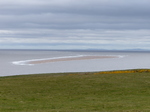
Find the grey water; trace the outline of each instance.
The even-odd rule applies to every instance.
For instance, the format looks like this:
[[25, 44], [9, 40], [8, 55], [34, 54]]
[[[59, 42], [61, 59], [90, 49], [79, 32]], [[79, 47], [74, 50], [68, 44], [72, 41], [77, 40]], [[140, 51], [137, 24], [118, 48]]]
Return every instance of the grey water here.
[[[44, 50], [0, 50], [0, 76], [4, 76], [21, 75], [30, 74], [49, 73], [55, 73], [74, 72], [89, 72], [102, 71], [117, 70], [136, 69], [149, 69], [150, 67], [150, 52], [141, 52], [113, 51], [71, 51], [64, 50], [64, 51]], [[81, 60], [63, 61], [57, 62], [45, 63], [33, 65], [17, 65], [12, 62], [18, 61], [31, 60], [36, 59], [53, 58], [69, 56], [76, 56], [78, 55], [113, 55], [122, 56], [122, 58], [109, 58], [101, 59]]]

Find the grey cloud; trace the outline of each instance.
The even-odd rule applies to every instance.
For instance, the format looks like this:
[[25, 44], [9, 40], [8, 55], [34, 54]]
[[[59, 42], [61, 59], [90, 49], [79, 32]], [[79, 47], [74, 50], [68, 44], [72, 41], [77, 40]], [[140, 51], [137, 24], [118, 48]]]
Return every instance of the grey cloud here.
[[[104, 15], [122, 15], [120, 16], [127, 15], [131, 15], [129, 16], [136, 15], [145, 15], [149, 14], [149, 9], [150, 9], [149, 5], [150, 1], [146, 0], [138, 1], [140, 0], [128, 0], [124, 1], [120, 0], [114, 0], [110, 1], [104, 0], [99, 1], [95, 0], [82, 0], [82, 2], [79, 0], [66, 0], [66, 3], [65, 0], [55, 0], [59, 2], [49, 1], [44, 1], [42, 2], [38, 0], [35, 2], [31, 3], [33, 0], [32, 1], [20, 3], [19, 1], [15, 3], [6, 4], [0, 4], [0, 13], [3, 14], [28, 14], [26, 15], [30, 14], [49, 13], [69, 13], [80, 14], [97, 15], [97, 14]], [[60, 1], [64, 1], [65, 2], [60, 2]]]
[[24, 15], [20, 16], [8, 15], [3, 16], [5, 15], [0, 16], [0, 24], [1, 24], [0, 28], [22, 28], [38, 28], [63, 29], [116, 29], [114, 28], [119, 29], [117, 28], [126, 29], [146, 29], [150, 28], [149, 24], [146, 24], [150, 22], [150, 20], [148, 19], [142, 18], [144, 19], [139, 18], [135, 18], [127, 17], [126, 18], [120, 17], [107, 17], [91, 16], [77, 15], [69, 14], [71, 15], [65, 14], [42, 14], [40, 15]]
[[[102, 47], [103, 46], [108, 47], [113, 46], [114, 48], [122, 45], [121, 49], [126, 45], [133, 47], [137, 45], [142, 46], [146, 45], [150, 42], [149, 38], [150, 34], [149, 32], [150, 26], [150, 11], [149, 13], [150, 7], [150, 1], [148, 0], [102, 0], [40, 0], [32, 0], [28, 1], [24, 0], [14, 0], [16, 1], [8, 0], [0, 1], [0, 43], [8, 43], [6, 44], [12, 43], [20, 46], [22, 44], [30, 44], [30, 46], [38, 44], [39, 45], [51, 46], [55, 45], [59, 46], [65, 46], [78, 45], [82, 46], [82, 44], [88, 48], [96, 46]], [[6, 30], [5, 34], [2, 30]]]
[[130, 0], [124, 1], [114, 0], [111, 2], [104, 0], [99, 1], [95, 0], [83, 0], [82, 2], [78, 0], [65, 0], [47, 1], [40, 2], [39, 0], [35, 1], [32, 0], [28, 2], [24, 1], [21, 2], [17, 1], [13, 3], [6, 4], [1, 4], [0, 11], [1, 16], [0, 17], [1, 23], [1, 27], [14, 27], [18, 28], [21, 27], [34, 28], [38, 27], [47, 28], [52, 28], [69, 29], [67, 28], [75, 29], [73, 28], [78, 29], [78, 28], [82, 29], [88, 28], [92, 29], [97, 28], [95, 29], [112, 28], [125, 28], [123, 29], [132, 28], [130, 29], [137, 28], [149, 28], [149, 25], [144, 24], [147, 22], [150, 22], [149, 17], [149, 11], [150, 9], [148, 0], [143, 0], [142, 2], [137, 0], [129, 1]]

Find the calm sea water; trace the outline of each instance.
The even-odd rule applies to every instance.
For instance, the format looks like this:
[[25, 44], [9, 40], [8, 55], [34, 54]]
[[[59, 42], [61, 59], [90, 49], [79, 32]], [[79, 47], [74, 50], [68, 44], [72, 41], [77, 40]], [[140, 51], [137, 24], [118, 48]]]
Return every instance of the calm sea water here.
[[[150, 52], [114, 52], [86, 51], [55, 51], [37, 50], [0, 50], [0, 76], [22, 75], [25, 74], [45, 73], [46, 73], [75, 72], [88, 72], [97, 71], [116, 70], [129, 69], [146, 68], [150, 69]], [[111, 55], [124, 56], [121, 58], [116, 58], [102, 59], [82, 60], [66, 61], [58, 62], [46, 63], [34, 65], [19, 65], [13, 64], [13, 62], [18, 61], [37, 59], [52, 58], [71, 56], [76, 56], [79, 55]]]

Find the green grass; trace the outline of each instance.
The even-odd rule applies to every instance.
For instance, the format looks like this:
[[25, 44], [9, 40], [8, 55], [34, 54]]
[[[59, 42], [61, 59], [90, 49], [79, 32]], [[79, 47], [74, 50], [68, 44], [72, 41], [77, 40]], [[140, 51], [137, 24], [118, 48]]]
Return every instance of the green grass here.
[[107, 74], [102, 74], [94, 75], [94, 73], [75, 73], [74, 75], [64, 74], [50, 74], [32, 75], [22, 76], [4, 77], [0, 77], [0, 112], [150, 112], [150, 73], [129, 73]]

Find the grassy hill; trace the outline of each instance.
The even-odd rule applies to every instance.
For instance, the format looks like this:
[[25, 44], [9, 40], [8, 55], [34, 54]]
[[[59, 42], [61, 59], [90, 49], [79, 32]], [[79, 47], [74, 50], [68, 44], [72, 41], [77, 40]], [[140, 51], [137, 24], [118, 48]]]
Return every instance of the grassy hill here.
[[47, 74], [28, 75], [22, 76], [0, 77], [0, 112], [150, 112], [150, 70], [130, 70], [126, 71], [112, 71], [108, 72], [86, 73], [69, 73]]

